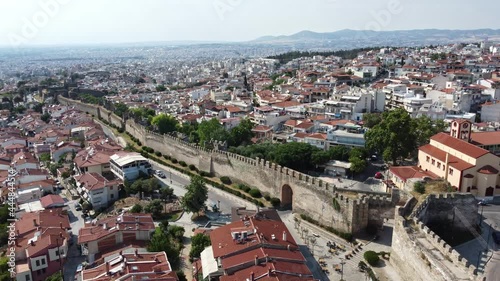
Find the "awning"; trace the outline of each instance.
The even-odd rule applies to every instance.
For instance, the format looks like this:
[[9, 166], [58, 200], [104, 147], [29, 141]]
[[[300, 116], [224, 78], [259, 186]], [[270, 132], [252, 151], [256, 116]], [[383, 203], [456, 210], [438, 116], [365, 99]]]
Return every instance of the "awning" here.
[[201, 258], [202, 267], [203, 275], [203, 279], [206, 279], [210, 274], [215, 273], [218, 271], [218, 267], [216, 259], [214, 258], [213, 251], [211, 245], [203, 250], [200, 256]]

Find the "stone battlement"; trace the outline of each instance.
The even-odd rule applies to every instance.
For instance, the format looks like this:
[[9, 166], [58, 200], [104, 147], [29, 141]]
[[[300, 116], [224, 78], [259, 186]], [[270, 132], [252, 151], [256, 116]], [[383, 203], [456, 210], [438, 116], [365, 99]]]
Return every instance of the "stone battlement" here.
[[[356, 192], [339, 188], [320, 179], [260, 158], [253, 159], [225, 151], [214, 149], [209, 149], [190, 143], [171, 135], [162, 135], [148, 130], [143, 126], [131, 120], [124, 121], [120, 120], [122, 127], [144, 145], [178, 160], [194, 165], [201, 171], [209, 172], [219, 177], [228, 176], [279, 198], [284, 205], [292, 205], [293, 209], [304, 213], [325, 225], [331, 226], [345, 232], [353, 233], [364, 229], [369, 221], [382, 224], [382, 217], [388, 217], [388, 211], [393, 207], [390, 194], [371, 192]], [[117, 115], [97, 105], [90, 105], [62, 97], [58, 97], [61, 104], [71, 104], [83, 111], [104, 119], [116, 125]], [[334, 206], [333, 197], [339, 205]], [[347, 196], [348, 192], [352, 196]]]

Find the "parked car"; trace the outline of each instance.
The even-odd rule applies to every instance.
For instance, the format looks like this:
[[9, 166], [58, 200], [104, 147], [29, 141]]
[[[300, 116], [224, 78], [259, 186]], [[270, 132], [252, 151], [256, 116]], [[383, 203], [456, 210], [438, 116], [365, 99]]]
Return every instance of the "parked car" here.
[[166, 178], [166, 176], [163, 171], [159, 170], [156, 170], [155, 174], [159, 177], [162, 178]]
[[377, 174], [376, 172], [374, 177], [377, 179], [382, 179], [383, 178], [383, 174], [379, 172], [377, 172]]
[[500, 232], [498, 231], [496, 231], [492, 233], [492, 235], [493, 239], [496, 244], [500, 244]]
[[483, 199], [484, 200], [480, 200], [478, 203], [478, 205], [485, 206], [489, 205], [491, 202], [487, 200]]

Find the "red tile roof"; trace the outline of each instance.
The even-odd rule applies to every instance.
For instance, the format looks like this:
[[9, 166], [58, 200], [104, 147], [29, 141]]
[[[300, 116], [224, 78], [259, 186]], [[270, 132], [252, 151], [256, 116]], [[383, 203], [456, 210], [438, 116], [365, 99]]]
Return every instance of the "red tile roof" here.
[[[430, 144], [426, 144], [418, 149], [444, 163], [446, 160], [446, 152], [443, 151], [435, 147]], [[466, 162], [452, 155], [449, 155], [449, 157], [448, 162], [450, 166], [456, 169], [461, 171], [474, 167], [474, 165]]]
[[478, 147], [463, 140], [458, 139], [453, 137], [446, 133], [439, 133], [431, 137], [431, 140], [433, 140], [451, 148], [471, 157], [476, 159], [484, 155], [489, 153], [489, 151], [482, 148]]
[[[147, 253], [134, 249], [124, 249], [125, 251], [117, 253], [109, 254], [104, 257], [105, 262], [95, 267], [83, 271], [81, 275], [83, 281], [90, 280], [94, 281], [129, 280], [151, 280], [174, 281], [179, 280], [176, 274], [172, 269], [165, 252], [152, 253], [148, 252]], [[127, 253], [126, 250], [131, 250], [132, 252]]]
[[291, 235], [285, 224], [279, 220], [272, 220], [264, 217], [260, 214], [251, 217], [245, 216], [240, 220], [214, 230], [210, 234], [214, 258], [220, 259], [225, 275], [220, 278], [221, 281], [245, 280], [253, 275], [255, 280], [271, 280], [275, 281], [280, 280], [314, 280], [311, 272], [307, 266], [305, 258], [301, 253], [296, 242]]
[[41, 205], [45, 208], [64, 205], [65, 201], [64, 200], [61, 196], [52, 194], [50, 194], [40, 198]]
[[119, 231], [134, 231], [138, 230], [142, 231], [146, 230], [151, 231], [155, 229], [154, 223], [152, 218], [150, 214], [122, 214], [117, 216], [104, 219], [98, 221], [94, 224], [87, 225], [79, 230], [78, 241], [79, 244], [97, 240], [101, 238], [105, 237], [109, 235], [113, 235]]
[[393, 166], [390, 168], [390, 172], [400, 179], [405, 182], [409, 179], [414, 178], [422, 178], [429, 177], [433, 179], [439, 178], [436, 175], [430, 172], [422, 170], [422, 169], [416, 166]]
[[475, 132], [471, 133], [471, 139], [473, 144], [480, 145], [491, 145], [500, 144], [500, 131], [492, 131], [490, 132]]

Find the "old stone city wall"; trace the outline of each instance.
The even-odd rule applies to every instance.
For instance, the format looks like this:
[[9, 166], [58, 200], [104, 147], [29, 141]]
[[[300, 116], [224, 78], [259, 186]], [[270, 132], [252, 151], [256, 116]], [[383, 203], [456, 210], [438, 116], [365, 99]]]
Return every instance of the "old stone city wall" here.
[[316, 178], [262, 159], [252, 159], [228, 152], [216, 150], [209, 150], [194, 144], [188, 143], [169, 135], [162, 135], [148, 131], [142, 126], [131, 120], [117, 124], [119, 117], [99, 106], [86, 104], [59, 96], [59, 103], [67, 105], [72, 105], [83, 111], [106, 120], [111, 123], [123, 128], [147, 146], [186, 163], [195, 165], [200, 170], [213, 173], [217, 176], [227, 176], [237, 181], [259, 189], [281, 199], [284, 204], [290, 203], [294, 211], [305, 214], [327, 226], [331, 226], [343, 232], [354, 233], [361, 231], [370, 223], [381, 225], [384, 218], [392, 218], [394, 214], [394, 204], [391, 200], [391, 195], [383, 193], [363, 193], [353, 194], [349, 189], [349, 197], [346, 190], [336, 188]]
[[456, 194], [442, 194], [437, 196], [431, 195], [421, 204], [416, 206], [413, 210], [416, 200], [412, 199], [407, 201], [407, 204], [403, 207], [397, 207], [396, 210], [390, 262], [398, 272], [400, 276], [405, 276], [405, 280], [412, 281], [422, 281], [433, 280], [440, 281], [471, 280], [476, 281], [484, 279], [477, 275], [477, 268], [469, 262], [428, 227], [419, 219], [434, 216], [440, 216], [433, 210], [427, 210], [428, 206], [444, 205], [458, 203], [468, 199], [468, 195]]

